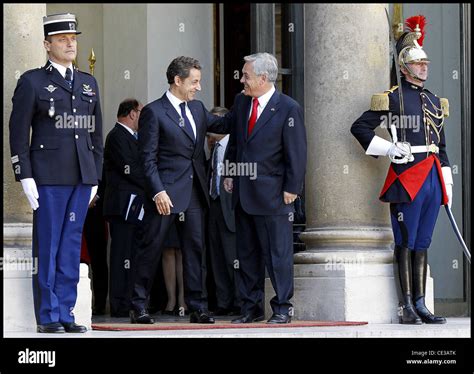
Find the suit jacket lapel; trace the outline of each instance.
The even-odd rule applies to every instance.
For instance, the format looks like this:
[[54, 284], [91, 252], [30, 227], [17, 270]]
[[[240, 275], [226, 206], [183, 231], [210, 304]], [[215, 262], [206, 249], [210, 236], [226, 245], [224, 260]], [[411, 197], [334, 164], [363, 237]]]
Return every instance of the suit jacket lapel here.
[[242, 122], [243, 120], [242, 127], [244, 131], [244, 132], [243, 136], [246, 143], [248, 140], [248, 127], [249, 117], [251, 109], [252, 98], [249, 96], [245, 96], [245, 100], [243, 106], [245, 109], [244, 116], [242, 116]]
[[165, 93], [162, 97], [164, 108], [165, 106], [166, 112], [166, 113], [173, 121], [190, 139], [194, 141], [194, 136], [188, 132], [188, 131], [185, 125], [180, 116], [167, 97]]
[[205, 126], [202, 116], [204, 114], [199, 109], [200, 105], [199, 108], [194, 101], [192, 101], [188, 103], [189, 108], [191, 112], [195, 123], [196, 129], [196, 144], [199, 144], [200, 141], [202, 136], [204, 136], [205, 130], [204, 132], [202, 131]]
[[[252, 132], [246, 141], [250, 141], [255, 135], [273, 116], [277, 112], [279, 108], [279, 92], [275, 91], [255, 124], [254, 128], [253, 128]], [[248, 128], [248, 123], [247, 126]]]

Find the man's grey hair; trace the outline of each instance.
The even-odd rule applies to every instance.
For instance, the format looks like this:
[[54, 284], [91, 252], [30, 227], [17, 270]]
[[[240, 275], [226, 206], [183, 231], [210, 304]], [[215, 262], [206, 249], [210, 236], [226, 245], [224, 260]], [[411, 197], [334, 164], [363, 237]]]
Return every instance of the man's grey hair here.
[[278, 63], [276, 58], [271, 54], [265, 52], [263, 53], [258, 53], [243, 57], [245, 62], [253, 62], [254, 73], [258, 76], [265, 75], [270, 82], [275, 83], [277, 79], [278, 73]]

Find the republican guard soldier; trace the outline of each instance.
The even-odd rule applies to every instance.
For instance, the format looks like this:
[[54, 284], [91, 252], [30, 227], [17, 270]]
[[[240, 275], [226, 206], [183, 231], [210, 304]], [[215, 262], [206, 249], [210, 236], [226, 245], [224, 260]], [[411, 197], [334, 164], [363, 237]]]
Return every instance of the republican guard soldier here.
[[[381, 201], [390, 203], [391, 221], [395, 240], [394, 257], [394, 273], [401, 310], [399, 323], [410, 324], [428, 323], [433, 324], [447, 323], [445, 318], [433, 315], [425, 306], [425, 295], [427, 272], [427, 252], [430, 245], [440, 205], [451, 204], [453, 179], [447, 154], [444, 129], [445, 119], [449, 114], [447, 99], [440, 98], [424, 87], [428, 74], [429, 59], [422, 47], [424, 36], [425, 16], [413, 16], [406, 20], [407, 30], [400, 37], [396, 45], [397, 58], [401, 74], [401, 87], [395, 86], [381, 94], [377, 94], [372, 97], [371, 108], [353, 123], [351, 131], [369, 156], [389, 156], [391, 163], [380, 197]], [[386, 126], [392, 137], [392, 143], [376, 135], [374, 130], [380, 125]]]

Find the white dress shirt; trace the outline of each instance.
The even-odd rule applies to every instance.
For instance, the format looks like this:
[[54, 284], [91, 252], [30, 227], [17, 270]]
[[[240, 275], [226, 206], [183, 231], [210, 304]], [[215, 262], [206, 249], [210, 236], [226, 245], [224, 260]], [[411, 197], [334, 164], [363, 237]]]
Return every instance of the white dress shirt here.
[[135, 132], [132, 130], [134, 129], [132, 129], [126, 125], [118, 121], [116, 122], [123, 127], [124, 127], [133, 137]]
[[[183, 101], [178, 98], [174, 95], [168, 90], [166, 94], [171, 103], [181, 118], [181, 109], [180, 105]], [[186, 115], [190, 121], [195, 138], [196, 138], [196, 125], [194, 119], [190, 110], [186, 102], [185, 109]]]
[[[53, 66], [54, 67], [57, 69], [62, 76], [64, 78], [65, 78], [67, 67], [49, 60]], [[71, 77], [72, 81], [74, 76], [74, 71], [72, 63], [71, 63], [69, 67], [70, 68], [72, 73]]]
[[[217, 157], [218, 157], [217, 161], [217, 165], [212, 165], [213, 156], [214, 156], [212, 153], [211, 158], [211, 164], [213, 171], [213, 173], [218, 173], [217, 176], [217, 192], [219, 196], [220, 194], [220, 178], [221, 176], [219, 172], [219, 165], [223, 164], [225, 152], [227, 147], [230, 135], [228, 134], [214, 145], [214, 152], [218, 151]], [[211, 179], [209, 194], [211, 194], [213, 186], [212, 187], [213, 180], [213, 176]], [[217, 148], [216, 148], [218, 143], [221, 145]]]
[[[259, 103], [257, 109], [257, 121], [258, 119], [268, 103], [276, 90], [273, 84], [271, 88], [267, 93], [266, 93], [257, 98]], [[253, 102], [254, 98], [252, 98], [252, 102], [248, 116], [249, 120], [252, 112]]]

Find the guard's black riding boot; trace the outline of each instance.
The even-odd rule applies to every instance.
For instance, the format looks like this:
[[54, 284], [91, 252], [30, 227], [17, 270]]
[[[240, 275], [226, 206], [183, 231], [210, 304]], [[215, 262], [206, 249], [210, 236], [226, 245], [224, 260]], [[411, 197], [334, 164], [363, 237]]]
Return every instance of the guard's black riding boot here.
[[416, 312], [412, 300], [412, 279], [411, 258], [410, 251], [408, 248], [396, 245], [394, 249], [394, 275], [399, 302], [402, 309], [402, 313], [400, 317], [400, 324], [422, 324], [422, 321]]
[[446, 319], [443, 317], [433, 315], [427, 308], [425, 304], [425, 295], [427, 275], [427, 250], [422, 251], [413, 251], [411, 255], [412, 257], [413, 286], [413, 300], [417, 314], [418, 314], [424, 323], [431, 324], [442, 324], [446, 323]]

